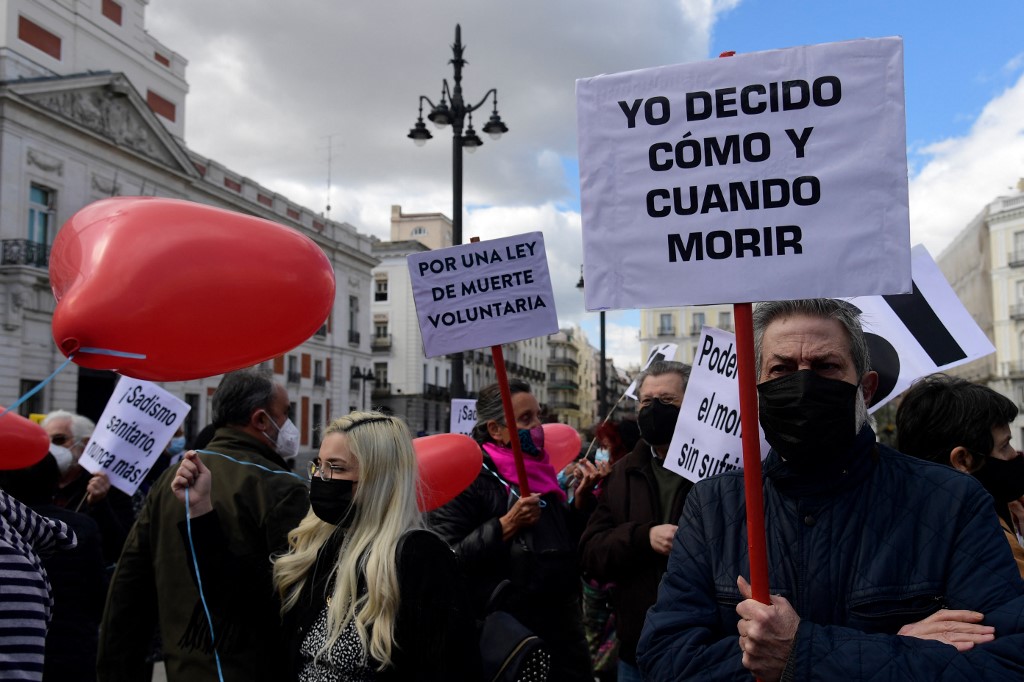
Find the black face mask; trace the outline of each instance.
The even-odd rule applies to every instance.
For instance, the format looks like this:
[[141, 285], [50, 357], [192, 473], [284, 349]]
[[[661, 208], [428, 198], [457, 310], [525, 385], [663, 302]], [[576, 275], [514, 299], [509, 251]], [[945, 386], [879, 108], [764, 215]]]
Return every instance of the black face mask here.
[[312, 511], [319, 519], [329, 524], [349, 526], [354, 515], [353, 499], [354, 495], [354, 481], [348, 480], [329, 480], [325, 481], [318, 476], [311, 478], [309, 496]]
[[1024, 495], [1024, 457], [1018, 456], [1011, 460], [1004, 460], [989, 456], [984, 458], [984, 464], [972, 474], [993, 497], [995, 502], [1000, 509], [1006, 506], [1010, 502]]
[[656, 398], [651, 404], [640, 409], [638, 416], [638, 425], [643, 439], [649, 444], [655, 446], [666, 446], [670, 444], [681, 409], [677, 406], [663, 403]]
[[859, 386], [843, 381], [821, 377], [811, 370], [800, 370], [788, 375], [759, 384], [759, 420], [769, 444], [792, 465], [805, 468], [820, 468], [849, 451], [856, 437], [855, 429], [856, 402]]

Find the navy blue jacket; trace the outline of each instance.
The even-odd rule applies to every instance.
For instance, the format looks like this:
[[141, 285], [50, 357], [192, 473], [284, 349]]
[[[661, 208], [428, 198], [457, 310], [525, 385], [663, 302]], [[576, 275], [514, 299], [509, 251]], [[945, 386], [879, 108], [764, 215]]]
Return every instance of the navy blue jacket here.
[[[830, 469], [815, 475], [797, 472], [772, 451], [765, 462], [763, 479], [770, 590], [788, 599], [801, 619], [790, 661], [794, 680], [1024, 680], [1024, 586], [999, 526], [990, 497], [973, 478], [943, 466], [911, 458], [874, 442], [874, 433], [865, 426], [852, 450]], [[699, 482], [689, 495], [657, 602], [649, 613], [638, 648], [638, 660], [646, 680], [750, 680], [738, 644], [736, 605], [741, 601], [735, 578], [749, 575], [743, 480], [741, 470]], [[942, 608], [979, 610], [996, 630], [996, 639], [964, 653], [938, 642], [895, 635], [902, 626], [922, 619]]]

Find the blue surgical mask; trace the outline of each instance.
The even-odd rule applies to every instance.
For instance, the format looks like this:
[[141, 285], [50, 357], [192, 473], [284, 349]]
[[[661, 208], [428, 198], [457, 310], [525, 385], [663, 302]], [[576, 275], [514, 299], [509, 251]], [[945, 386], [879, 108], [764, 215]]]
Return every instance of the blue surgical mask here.
[[167, 453], [172, 456], [175, 456], [183, 452], [185, 448], [185, 436], [179, 436], [171, 439], [166, 449]]

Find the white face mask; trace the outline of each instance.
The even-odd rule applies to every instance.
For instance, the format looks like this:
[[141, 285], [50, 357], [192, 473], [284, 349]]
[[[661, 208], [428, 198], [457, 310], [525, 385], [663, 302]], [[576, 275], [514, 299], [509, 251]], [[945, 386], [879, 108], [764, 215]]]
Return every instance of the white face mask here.
[[[289, 417], [284, 424], [279, 427], [274, 422], [272, 418], [270, 421], [278, 430], [276, 439], [272, 441], [278, 454], [286, 460], [296, 457], [298, 453], [299, 445], [299, 431]], [[265, 434], [269, 441], [269, 436]]]
[[61, 476], [65, 475], [70, 469], [75, 462], [74, 454], [67, 448], [62, 446], [51, 444], [49, 448], [49, 452], [55, 459]]

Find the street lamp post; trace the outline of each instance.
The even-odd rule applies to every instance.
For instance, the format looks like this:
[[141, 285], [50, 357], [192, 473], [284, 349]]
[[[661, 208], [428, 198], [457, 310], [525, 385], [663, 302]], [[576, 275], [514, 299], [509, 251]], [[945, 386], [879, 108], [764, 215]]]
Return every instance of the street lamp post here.
[[366, 381], [375, 379], [372, 369], [367, 368], [364, 373], [357, 367], [353, 367], [352, 374], [353, 378], [362, 379], [361, 396], [362, 399], [361, 404], [363, 411], [367, 411], [366, 392]]
[[[467, 104], [463, 97], [461, 82], [462, 78], [462, 68], [468, 63], [463, 57], [464, 47], [461, 42], [461, 27], [457, 24], [455, 30], [455, 42], [452, 46], [453, 58], [450, 62], [454, 71], [452, 85], [443, 78], [441, 100], [436, 104], [426, 95], [419, 96], [419, 117], [408, 135], [418, 147], [424, 145], [432, 136], [423, 121], [423, 104], [425, 100], [430, 108], [427, 118], [439, 128], [451, 125], [453, 134], [452, 153], [453, 157], [452, 170], [453, 205], [452, 212], [453, 234], [453, 245], [460, 245], [462, 241], [462, 153], [464, 148], [471, 153], [484, 143], [472, 126], [472, 113], [484, 105], [491, 98], [493, 102], [492, 114], [481, 130], [497, 141], [508, 129], [499, 116], [497, 108], [497, 88], [491, 88], [476, 105]], [[452, 382], [450, 392], [452, 398], [463, 398], [465, 394], [462, 352], [451, 355]], [[468, 125], [463, 132], [467, 116]]]
[[[600, 350], [599, 391], [598, 395], [599, 407], [599, 419], [604, 419], [607, 415], [607, 384], [606, 351], [605, 316], [605, 310], [599, 311], [600, 323]], [[577, 289], [584, 290], [584, 285], [583, 270], [581, 265], [581, 276], [577, 284]]]

